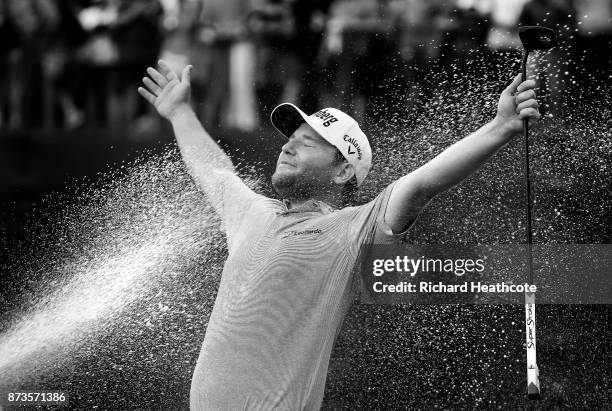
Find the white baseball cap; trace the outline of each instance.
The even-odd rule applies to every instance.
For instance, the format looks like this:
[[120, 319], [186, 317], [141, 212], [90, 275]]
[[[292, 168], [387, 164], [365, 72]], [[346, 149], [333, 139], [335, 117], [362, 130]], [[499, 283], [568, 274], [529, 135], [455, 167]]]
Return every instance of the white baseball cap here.
[[355, 167], [355, 175], [358, 187], [362, 184], [371, 168], [372, 152], [367, 138], [353, 118], [340, 110], [333, 108], [324, 108], [312, 114], [308, 115], [291, 103], [284, 103], [277, 106], [271, 113], [271, 121], [274, 127], [286, 137], [289, 138], [301, 124], [305, 122], [327, 141], [338, 149], [349, 163]]

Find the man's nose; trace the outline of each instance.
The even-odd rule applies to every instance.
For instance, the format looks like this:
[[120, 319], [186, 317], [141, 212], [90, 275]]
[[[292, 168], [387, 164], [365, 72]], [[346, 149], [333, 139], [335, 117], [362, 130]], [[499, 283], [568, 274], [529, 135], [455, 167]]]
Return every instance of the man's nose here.
[[292, 140], [288, 140], [282, 147], [282, 152], [288, 154], [293, 155], [295, 152], [295, 148], [293, 143]]

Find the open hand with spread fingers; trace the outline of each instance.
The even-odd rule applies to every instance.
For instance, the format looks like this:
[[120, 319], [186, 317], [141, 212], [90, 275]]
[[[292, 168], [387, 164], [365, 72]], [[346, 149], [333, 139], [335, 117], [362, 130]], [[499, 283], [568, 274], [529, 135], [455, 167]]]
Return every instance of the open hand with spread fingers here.
[[497, 114], [495, 120], [500, 124], [510, 130], [514, 134], [521, 132], [522, 128], [523, 119], [527, 119], [530, 126], [541, 118], [538, 108], [538, 104], [535, 91], [536, 86], [536, 82], [532, 80], [521, 81], [521, 74], [518, 74], [511, 84], [502, 92], [498, 103]]
[[173, 72], [168, 64], [164, 60], [159, 60], [159, 70], [151, 67], [147, 68], [148, 77], [143, 78], [144, 87], [139, 87], [137, 92], [155, 107], [158, 113], [163, 117], [171, 121], [174, 116], [185, 110], [191, 110], [190, 103], [190, 77], [192, 66], [188, 65], [183, 70], [180, 78]]

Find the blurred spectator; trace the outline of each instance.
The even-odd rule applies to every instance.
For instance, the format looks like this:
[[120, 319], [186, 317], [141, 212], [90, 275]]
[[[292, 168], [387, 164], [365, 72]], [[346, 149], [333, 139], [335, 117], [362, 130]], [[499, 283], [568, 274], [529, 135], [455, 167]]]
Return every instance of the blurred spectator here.
[[320, 72], [317, 60], [325, 26], [326, 16], [331, 0], [262, 0], [253, 2], [254, 10], [249, 14], [248, 27], [257, 45], [257, 93], [260, 104], [261, 114], [268, 113], [277, 104], [282, 101], [290, 102], [313, 109], [319, 105]]
[[492, 24], [487, 37], [487, 43], [490, 48], [494, 50], [505, 50], [520, 49], [521, 45], [516, 28], [520, 16], [525, 4], [530, 0], [490, 0], [489, 5], [489, 12], [492, 20]]
[[15, 63], [18, 58], [20, 42], [20, 34], [12, 18], [11, 10], [9, 10], [8, 0], [0, 0], [0, 66], [3, 74], [0, 78], [0, 129], [5, 127], [16, 128], [21, 120], [15, 112], [15, 91], [18, 83], [14, 80], [17, 74], [18, 65]]
[[327, 17], [332, 0], [295, 0], [292, 9], [295, 25], [295, 35], [291, 49], [295, 52], [298, 60], [297, 71], [298, 84], [299, 88], [296, 92], [298, 105], [302, 107], [310, 107], [314, 112], [320, 105], [319, 87], [321, 74], [319, 69], [318, 60], [319, 51], [322, 43]]
[[88, 113], [92, 118], [97, 111], [94, 106], [100, 95], [106, 106], [106, 123], [113, 128], [124, 128], [137, 116], [140, 102], [136, 90], [146, 66], [155, 64], [161, 44], [161, 33], [158, 25], [163, 11], [158, 0], [94, 0], [79, 13], [79, 19], [83, 27], [89, 32], [88, 41], [80, 51], [81, 62], [86, 65], [87, 73], [84, 77], [89, 81], [88, 100]]
[[1, 24], [1, 32], [2, 65], [5, 69], [0, 88], [0, 127], [5, 117], [8, 128], [17, 129], [25, 126], [32, 127], [42, 123], [48, 130], [55, 125], [55, 110], [59, 107], [64, 125], [72, 129], [83, 122], [82, 112], [77, 108], [74, 98], [73, 65], [74, 51], [83, 40], [83, 32], [75, 18], [73, 1], [47, 0], [2, 0], [0, 4]]
[[117, 98], [113, 96], [117, 87], [117, 75], [114, 69], [118, 63], [119, 57], [119, 49], [112, 36], [111, 27], [117, 19], [118, 10], [116, 5], [109, 0], [82, 2], [83, 7], [78, 14], [78, 18], [87, 35], [86, 43], [78, 50], [78, 57], [81, 68], [84, 86], [84, 96], [87, 119], [89, 126], [97, 128], [98, 123], [104, 121], [104, 125], [120, 123], [113, 115], [118, 110], [117, 103]]
[[[462, 4], [459, 1], [457, 5], [448, 4], [452, 7], [446, 10], [447, 19], [443, 25], [439, 23], [438, 28], [444, 33], [440, 53], [440, 64], [442, 71], [448, 80], [461, 77], [467, 72], [470, 64], [481, 60], [484, 54], [487, 35], [490, 28], [485, 14], [473, 5]], [[452, 87], [452, 81], [448, 81], [444, 84]]]
[[[386, 1], [376, 0], [335, 0], [331, 7], [324, 46], [328, 64], [334, 70], [329, 74], [328, 79], [327, 105], [338, 107], [355, 115], [358, 119], [366, 115], [382, 115], [387, 104], [382, 101], [391, 96], [390, 90], [399, 83], [395, 64], [398, 60], [388, 57], [397, 55], [397, 49], [393, 41], [393, 20]], [[332, 90], [331, 83], [336, 86]]]
[[[608, 93], [612, 80], [612, 0], [574, 0], [577, 19], [576, 48], [573, 60], [577, 66], [576, 85], [577, 96], [582, 97], [600, 98], [602, 93]], [[574, 100], [580, 101], [581, 97]], [[591, 95], [596, 92], [596, 96]]]
[[261, 0], [253, 2], [253, 9], [248, 18], [248, 27], [257, 47], [256, 87], [257, 97], [260, 104], [259, 116], [265, 116], [276, 105], [283, 100], [297, 104], [301, 86], [299, 53], [294, 44], [297, 34], [297, 27], [296, 16], [292, 9], [292, 2], [287, 0]]
[[[192, 92], [196, 106], [202, 98], [202, 85], [207, 79], [208, 64], [206, 59], [194, 58], [201, 56], [208, 57], [208, 51], [197, 42], [197, 32], [204, 3], [204, 0], [159, 0], [163, 10], [163, 15], [160, 22], [162, 41], [159, 59], [164, 59], [175, 73], [180, 74], [186, 65], [193, 64], [195, 69], [192, 73]], [[157, 113], [147, 105], [147, 112], [134, 123], [134, 130], [139, 134], [157, 133], [164, 125]]]
[[421, 107], [432, 97], [436, 85], [431, 80], [431, 75], [440, 57], [440, 51], [443, 40], [443, 33], [442, 29], [445, 25], [446, 0], [396, 0], [389, 3], [391, 13], [395, 18], [395, 41], [399, 50], [399, 55], [402, 66], [404, 88], [402, 92], [403, 101], [398, 107], [405, 106], [413, 120], [417, 118]]
[[205, 124], [213, 129], [224, 127], [244, 129], [252, 129], [256, 126], [255, 100], [251, 78], [254, 74], [254, 50], [252, 44], [247, 40], [246, 18], [251, 9], [249, 2], [242, 0], [206, 0], [204, 7], [204, 11], [202, 15], [202, 28], [199, 35], [199, 40], [207, 46], [210, 53], [210, 61], [207, 87], [201, 116]]
[[8, 128], [15, 130], [34, 123], [37, 119], [33, 110], [26, 110], [26, 107], [35, 107], [33, 93], [40, 85], [40, 67], [41, 42], [44, 37], [44, 29], [50, 14], [47, 9], [45, 2], [40, 0], [2, 0], [3, 30], [3, 46], [5, 50], [2, 57], [2, 63], [6, 68], [6, 75], [2, 76], [3, 85], [0, 89], [3, 93], [1, 98], [3, 110], [6, 114]]
[[78, 86], [75, 82], [77, 77], [75, 64], [76, 50], [85, 42], [85, 33], [76, 17], [76, 2], [69, 0], [46, 1], [47, 21], [44, 30], [45, 34], [42, 53], [43, 91], [43, 120], [45, 128], [49, 130], [55, 127], [55, 104], [59, 102], [64, 128], [73, 129], [83, 124], [84, 120], [84, 114], [77, 106], [75, 99], [76, 90]]
[[518, 36], [517, 25], [524, 6], [530, 0], [489, 0], [489, 4], [483, 4], [483, 9], [487, 10], [490, 16], [491, 24], [487, 37], [487, 45], [489, 52], [487, 56], [487, 71], [492, 78], [502, 78], [508, 75], [508, 64], [519, 61], [522, 47], [520, 39]]
[[155, 64], [159, 54], [162, 42], [161, 30], [159, 25], [162, 15], [162, 9], [159, 0], [112, 0], [117, 10], [117, 19], [111, 26], [113, 40], [118, 47], [118, 51], [117, 86], [111, 95], [116, 101], [110, 104], [118, 109], [113, 111], [113, 118], [119, 121], [119, 127], [129, 124], [141, 113], [144, 106], [136, 91], [146, 67]]
[[[164, 13], [162, 21], [163, 36], [164, 38], [162, 46], [160, 58], [166, 61], [177, 74], [181, 72], [187, 65], [192, 64], [192, 55], [197, 33], [197, 29], [201, 18], [204, 4], [204, 0], [161, 0]], [[201, 67], [196, 65], [196, 73], [202, 71], [207, 67]]]

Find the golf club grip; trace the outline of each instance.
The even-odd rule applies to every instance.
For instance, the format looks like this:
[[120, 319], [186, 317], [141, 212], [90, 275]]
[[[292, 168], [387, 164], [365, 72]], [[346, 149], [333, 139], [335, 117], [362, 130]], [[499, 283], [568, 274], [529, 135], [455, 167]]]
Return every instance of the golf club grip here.
[[[529, 52], [524, 51], [523, 56], [521, 67], [521, 72], [522, 76], [521, 81], [523, 82], [527, 80], [527, 61]], [[526, 140], [528, 137], [529, 129], [528, 120], [524, 118], [523, 123], [523, 134]]]

